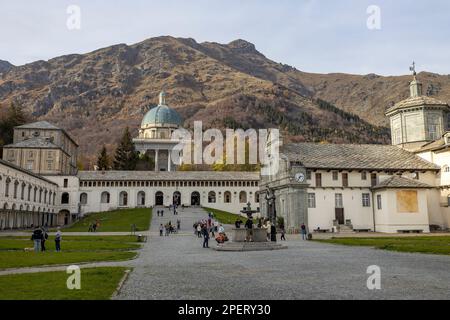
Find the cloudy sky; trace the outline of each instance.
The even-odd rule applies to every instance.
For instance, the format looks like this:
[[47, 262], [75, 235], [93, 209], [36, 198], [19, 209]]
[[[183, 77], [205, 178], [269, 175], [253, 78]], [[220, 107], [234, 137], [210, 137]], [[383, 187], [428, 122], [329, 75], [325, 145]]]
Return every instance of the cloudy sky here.
[[[407, 0], [191, 0], [69, 0], [0, 0], [0, 59], [19, 65], [34, 61], [72, 53], [83, 53], [114, 44], [123, 43], [132, 44], [154, 36], [166, 35], [195, 38], [198, 42], [209, 41], [227, 43], [240, 37], [255, 44], [257, 49], [273, 60], [294, 66], [303, 71], [323, 73], [340, 72], [361, 74], [374, 73], [386, 75], [407, 74], [410, 63], [415, 59], [419, 69], [444, 74], [450, 74], [450, 18], [450, 0], [429, 0], [425, 1]], [[80, 29], [70, 30], [66, 24], [71, 15], [66, 12], [70, 5], [76, 5], [81, 9]], [[367, 9], [374, 5], [380, 9], [380, 20], [378, 24], [376, 12]]]

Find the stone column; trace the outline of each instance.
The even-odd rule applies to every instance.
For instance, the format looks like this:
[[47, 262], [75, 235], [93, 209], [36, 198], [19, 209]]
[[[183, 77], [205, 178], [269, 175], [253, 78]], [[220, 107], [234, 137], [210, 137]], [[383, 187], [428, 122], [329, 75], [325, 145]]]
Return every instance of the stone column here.
[[167, 169], [169, 173], [170, 172], [172, 171], [172, 165], [171, 154], [171, 150], [168, 150], [168, 165]]
[[155, 152], [155, 172], [158, 172], [159, 170], [159, 159], [158, 161], [159, 155], [159, 150], [156, 149]]

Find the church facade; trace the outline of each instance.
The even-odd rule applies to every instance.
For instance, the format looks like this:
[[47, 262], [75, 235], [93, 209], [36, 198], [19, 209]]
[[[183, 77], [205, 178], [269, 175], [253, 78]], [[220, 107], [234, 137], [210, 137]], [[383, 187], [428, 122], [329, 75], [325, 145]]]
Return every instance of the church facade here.
[[[73, 172], [72, 165], [76, 163], [77, 145], [63, 130], [42, 122], [15, 128], [15, 142], [6, 148], [4, 161], [0, 161], [0, 229], [23, 228], [39, 225], [65, 225], [84, 215], [118, 209], [177, 205], [182, 206], [202, 206], [238, 214], [248, 203], [262, 215], [274, 219], [282, 217], [288, 231], [297, 233], [303, 223], [311, 231], [343, 232], [370, 231], [387, 233], [408, 232], [428, 233], [432, 230], [444, 230], [450, 228], [450, 144], [449, 121], [450, 107], [445, 103], [423, 95], [421, 85], [415, 75], [410, 87], [410, 97], [387, 110], [386, 115], [391, 119], [392, 145], [344, 145], [303, 143], [282, 145], [277, 165], [280, 169], [268, 176], [255, 172], [177, 172], [180, 163], [174, 163], [171, 155], [176, 143], [170, 139], [173, 132], [182, 127], [182, 119], [175, 110], [167, 106], [165, 93], [160, 93], [159, 104], [145, 115], [134, 143], [138, 152], [154, 161], [154, 171], [87, 171]], [[55, 165], [45, 172], [34, 162], [39, 152]]]

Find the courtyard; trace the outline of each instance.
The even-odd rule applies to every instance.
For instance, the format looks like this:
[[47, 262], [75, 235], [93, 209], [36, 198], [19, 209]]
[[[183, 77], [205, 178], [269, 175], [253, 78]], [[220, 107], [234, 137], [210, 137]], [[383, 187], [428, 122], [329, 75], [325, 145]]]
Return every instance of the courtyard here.
[[[142, 247], [135, 243], [136, 238], [126, 235], [127, 223], [123, 223], [124, 212], [114, 217], [95, 216], [123, 232], [85, 233], [69, 228], [64, 234], [62, 255], [50, 251], [39, 256], [22, 250], [29, 245], [29, 237], [22, 233], [2, 233], [0, 239], [0, 253], [2, 257], [0, 268], [0, 299], [106, 299], [129, 300], [197, 300], [201, 299], [246, 300], [260, 300], [361, 299], [424, 299], [424, 291], [427, 299], [450, 299], [450, 275], [448, 268], [450, 257], [444, 249], [449, 239], [445, 237], [425, 237], [354, 239], [332, 239], [313, 241], [302, 241], [298, 235], [287, 235], [288, 249], [268, 252], [220, 252], [202, 248], [202, 240], [195, 236], [192, 227], [195, 222], [207, 217], [207, 212], [200, 208], [183, 208], [176, 217], [166, 209], [164, 217], [152, 214], [150, 230], [139, 232], [149, 238]], [[68, 264], [79, 264], [82, 270], [82, 290], [76, 292], [65, 289], [65, 269]], [[369, 266], [379, 266], [381, 271], [381, 290], [368, 290], [367, 285]], [[174, 225], [179, 218], [181, 222], [181, 232], [167, 237], [159, 237], [159, 226], [171, 221]], [[407, 251], [424, 242], [431, 244], [438, 254], [429, 254], [391, 251], [403, 246]], [[95, 288], [90, 284], [92, 278], [102, 282], [102, 286]], [[229, 234], [232, 226], [226, 225], [226, 229]], [[132, 271], [124, 278], [126, 269]], [[118, 290], [118, 284], [124, 280], [123, 284]], [[147, 210], [149, 221], [151, 214]], [[223, 213], [227, 220], [231, 218]], [[215, 244], [211, 239], [210, 246]], [[48, 288], [55, 288], [54, 292]]]
[[[169, 217], [162, 218], [153, 216], [149, 241], [145, 245], [139, 257], [131, 262], [133, 270], [116, 299], [255, 299], [259, 300], [284, 299], [423, 299], [425, 290], [427, 299], [450, 299], [450, 274], [448, 270], [450, 256], [392, 252], [365, 247], [353, 247], [314, 242], [306, 242], [299, 240], [297, 236], [287, 240], [288, 250], [268, 252], [225, 253], [201, 248], [201, 240], [193, 236], [192, 224], [207, 215], [202, 209], [184, 209], [176, 219], [182, 219], [182, 233], [169, 237], [159, 237], [158, 226], [162, 223], [166, 223]], [[369, 291], [366, 284], [368, 279], [367, 268], [375, 264], [381, 268], [381, 290]]]

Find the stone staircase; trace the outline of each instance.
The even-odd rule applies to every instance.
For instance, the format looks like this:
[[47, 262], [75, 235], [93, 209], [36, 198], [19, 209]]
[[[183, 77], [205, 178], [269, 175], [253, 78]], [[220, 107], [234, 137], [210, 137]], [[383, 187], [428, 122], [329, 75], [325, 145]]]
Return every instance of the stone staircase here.
[[355, 234], [355, 232], [351, 226], [344, 225], [340, 225], [338, 229], [339, 234]]

